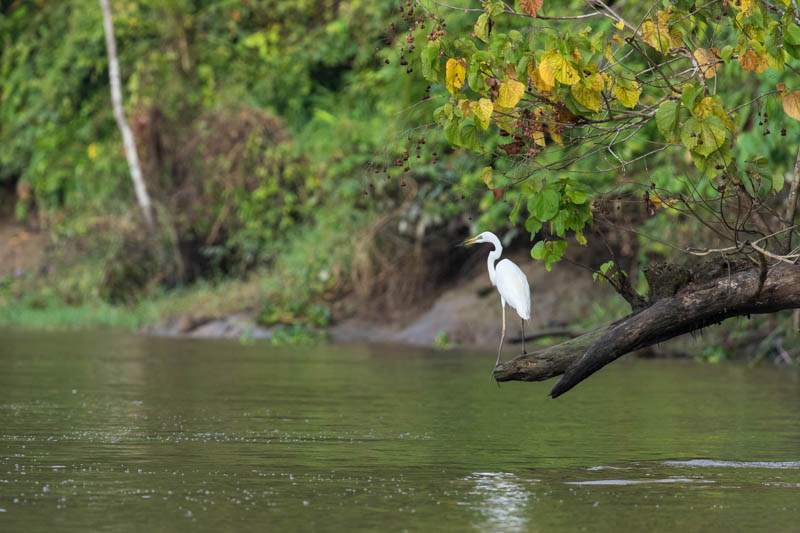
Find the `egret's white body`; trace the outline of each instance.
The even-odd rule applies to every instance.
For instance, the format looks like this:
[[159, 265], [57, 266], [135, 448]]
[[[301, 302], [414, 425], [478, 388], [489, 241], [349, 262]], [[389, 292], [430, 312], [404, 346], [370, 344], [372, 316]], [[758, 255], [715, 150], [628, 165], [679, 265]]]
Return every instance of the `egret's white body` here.
[[497, 289], [501, 297], [502, 319], [502, 331], [496, 366], [499, 362], [505, 331], [505, 308], [506, 304], [510, 305], [517, 313], [521, 319], [523, 354], [525, 353], [524, 338], [524, 321], [530, 319], [531, 306], [530, 289], [526, 275], [517, 265], [508, 259], [504, 259], [495, 265], [496, 261], [500, 258], [503, 248], [497, 236], [491, 232], [486, 231], [471, 239], [464, 242], [465, 245], [481, 243], [489, 243], [494, 245], [494, 249], [488, 255], [487, 264], [490, 280]]

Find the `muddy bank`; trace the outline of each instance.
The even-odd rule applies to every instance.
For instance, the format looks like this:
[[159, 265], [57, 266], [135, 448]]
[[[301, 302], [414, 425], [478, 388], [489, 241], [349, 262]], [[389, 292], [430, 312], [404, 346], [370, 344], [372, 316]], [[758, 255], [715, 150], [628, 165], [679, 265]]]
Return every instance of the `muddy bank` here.
[[[404, 310], [401, 315], [409, 317], [404, 320], [356, 317], [335, 320], [326, 331], [333, 341], [399, 343], [421, 346], [431, 346], [444, 343], [452, 346], [495, 347], [500, 337], [501, 329], [501, 312], [499, 295], [490, 282], [483, 261], [441, 290], [430, 305], [424, 308]], [[524, 270], [530, 282], [532, 294], [532, 316], [525, 326], [527, 334], [561, 330], [568, 326], [580, 329], [594, 322], [603, 322], [615, 318], [604, 313], [602, 309], [618, 307], [621, 315], [627, 311], [624, 303], [607, 284], [593, 282], [588, 271], [566, 263], [555, 264], [551, 272], [546, 271], [543, 264], [530, 259], [526, 253], [509, 256]], [[256, 325], [253, 318], [244, 313], [218, 317], [199, 317], [181, 316], [171, 318], [143, 329], [145, 334], [207, 338], [213, 337], [269, 339], [275, 327], [266, 328]], [[507, 308], [507, 339], [512, 340], [519, 337], [520, 327], [519, 319], [513, 309]]]

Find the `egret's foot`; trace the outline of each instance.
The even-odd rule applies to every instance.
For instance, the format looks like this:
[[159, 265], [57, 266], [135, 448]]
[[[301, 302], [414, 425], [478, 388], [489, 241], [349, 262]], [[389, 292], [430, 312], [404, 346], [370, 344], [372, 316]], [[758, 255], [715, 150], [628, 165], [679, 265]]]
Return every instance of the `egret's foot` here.
[[493, 379], [497, 384], [498, 388], [500, 387], [499, 383], [494, 377], [494, 373], [495, 369], [499, 366], [499, 363], [497, 363], [490, 373], [490, 383], [491, 383]]

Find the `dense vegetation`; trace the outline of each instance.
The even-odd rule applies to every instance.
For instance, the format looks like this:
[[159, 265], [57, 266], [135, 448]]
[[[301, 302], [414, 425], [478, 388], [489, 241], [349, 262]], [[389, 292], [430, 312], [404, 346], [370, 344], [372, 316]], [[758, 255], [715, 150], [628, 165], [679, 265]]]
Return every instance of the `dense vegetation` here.
[[[246, 277], [250, 272], [267, 267], [284, 279], [267, 290], [274, 294], [262, 317], [268, 322], [290, 322], [312, 315], [311, 322], [324, 322], [325, 311], [319, 295], [345, 286], [352, 256], [343, 249], [380, 214], [390, 213], [409, 201], [418, 207], [408, 218], [409, 235], [425, 227], [443, 204], [425, 208], [426, 199], [441, 196], [445, 190], [429, 176], [451, 176], [453, 171], [431, 166], [415, 169], [415, 180], [377, 181], [373, 172], [402, 154], [405, 129], [420, 122], [425, 113], [416, 107], [426, 83], [385, 68], [379, 51], [385, 39], [392, 2], [283, 2], [267, 5], [254, 2], [112, 2], [128, 119], [136, 136], [148, 186], [155, 199], [160, 232], [153, 240], [142, 230], [110, 105], [106, 51], [99, 7], [94, 0], [69, 3], [3, 2], [0, 14], [2, 73], [0, 80], [0, 180], [17, 217], [52, 233], [59, 273], [30, 273], [25, 284], [15, 280], [5, 298], [41, 305], [55, 301], [77, 306], [88, 301], [131, 302], [198, 281]], [[426, 144], [426, 153], [437, 151], [435, 140]]]
[[[486, 228], [505, 234], [508, 240], [530, 235], [533, 258], [551, 265], [563, 257], [568, 241], [591, 247], [587, 266], [628, 296], [648, 286], [638, 267], [665, 259], [690, 264], [697, 255], [719, 248], [758, 259], [758, 249], [742, 246], [746, 240], [774, 254], [789, 254], [787, 232], [781, 230], [799, 139], [796, 68], [800, 31], [792, 4], [754, 1], [588, 3], [580, 1], [454, 2], [461, 10], [434, 1], [260, 2], [116, 0], [112, 2], [127, 115], [136, 136], [147, 183], [156, 204], [158, 235], [143, 232], [111, 107], [101, 11], [95, 0], [56, 3], [5, 1], [0, 2], [0, 178], [6, 212], [49, 233], [52, 244], [46, 268], [4, 278], [0, 296], [7, 309], [58, 307], [136, 305], [143, 321], [173, 310], [175, 299], [206, 312], [186, 286], [207, 297], [220, 282], [227, 296], [207, 313], [256, 307], [264, 323], [323, 325], [346, 293], [385, 309], [405, 305], [423, 295], [449, 273], [447, 262], [438, 260], [456, 233]], [[423, 242], [431, 258], [423, 266], [419, 260]], [[167, 292], [173, 301], [153, 310]], [[385, 274], [391, 269], [403, 272], [402, 280]], [[729, 214], [747, 211], [730, 224]]]

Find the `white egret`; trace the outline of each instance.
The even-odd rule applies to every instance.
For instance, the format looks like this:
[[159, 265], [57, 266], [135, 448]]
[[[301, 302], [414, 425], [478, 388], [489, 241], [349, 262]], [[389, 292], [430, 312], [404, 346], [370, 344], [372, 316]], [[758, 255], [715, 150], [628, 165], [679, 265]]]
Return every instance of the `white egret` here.
[[515, 309], [521, 320], [522, 350], [526, 354], [524, 340], [524, 321], [529, 320], [531, 307], [530, 298], [530, 288], [526, 275], [517, 265], [508, 259], [502, 259], [495, 267], [495, 263], [501, 255], [503, 248], [497, 236], [493, 232], [486, 231], [476, 236], [463, 242], [464, 246], [481, 243], [489, 243], [494, 245], [494, 250], [489, 253], [487, 261], [489, 277], [492, 283], [497, 289], [501, 297], [502, 319], [502, 330], [497, 360], [495, 366], [499, 365], [502, 346], [504, 338], [506, 325], [505, 318], [505, 309], [506, 303]]

